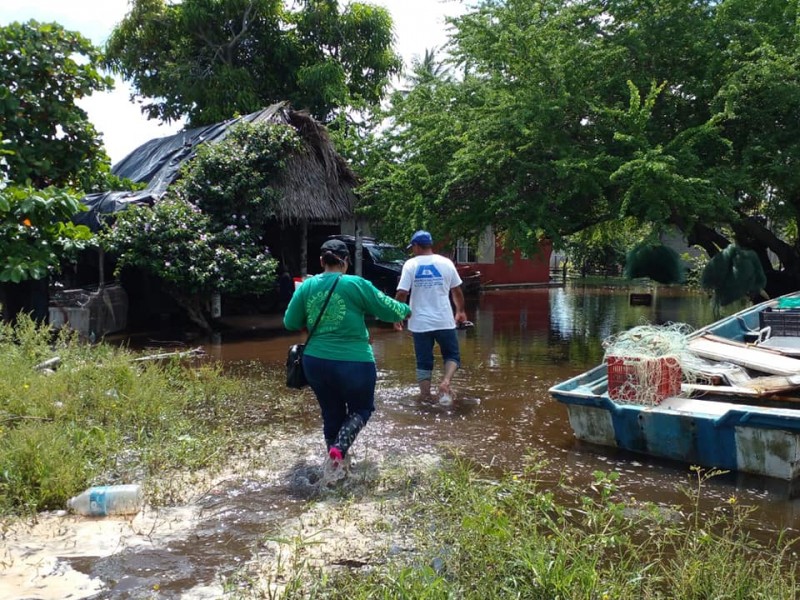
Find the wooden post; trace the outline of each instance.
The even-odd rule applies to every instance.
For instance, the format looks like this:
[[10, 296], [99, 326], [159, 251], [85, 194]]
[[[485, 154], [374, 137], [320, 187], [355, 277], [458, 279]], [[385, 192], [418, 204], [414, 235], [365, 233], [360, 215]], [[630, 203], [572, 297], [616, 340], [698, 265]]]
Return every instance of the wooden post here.
[[301, 278], [305, 278], [308, 273], [308, 221], [304, 219], [301, 222], [301, 237], [300, 260], [300, 274]]
[[355, 274], [359, 276], [363, 276], [363, 244], [362, 231], [358, 219], [355, 219], [355, 256], [351, 258]]
[[98, 291], [101, 291], [104, 287], [105, 281], [104, 256], [104, 250], [102, 247], [98, 247], [99, 272], [98, 274], [99, 280]]

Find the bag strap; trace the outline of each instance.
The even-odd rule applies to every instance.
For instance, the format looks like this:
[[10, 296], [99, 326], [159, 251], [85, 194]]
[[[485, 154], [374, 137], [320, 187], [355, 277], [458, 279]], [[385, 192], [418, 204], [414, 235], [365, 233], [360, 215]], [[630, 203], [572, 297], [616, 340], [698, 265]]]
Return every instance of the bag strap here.
[[333, 292], [340, 279], [342, 276], [341, 274], [335, 279], [334, 283], [329, 291], [325, 301], [319, 314], [313, 326], [309, 332], [306, 340], [306, 344], [316, 329], [326, 309]]

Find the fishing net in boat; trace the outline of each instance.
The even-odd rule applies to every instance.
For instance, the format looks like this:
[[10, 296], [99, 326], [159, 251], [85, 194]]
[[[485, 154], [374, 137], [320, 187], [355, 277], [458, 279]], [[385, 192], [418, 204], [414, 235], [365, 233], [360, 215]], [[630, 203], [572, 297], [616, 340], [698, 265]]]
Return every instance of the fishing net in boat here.
[[624, 271], [624, 276], [631, 279], [643, 277], [647, 277], [657, 282], [665, 284], [683, 282], [685, 273], [684, 266], [677, 252], [673, 249], [666, 246], [644, 243], [636, 246], [627, 253]]
[[757, 254], [754, 251], [730, 244], [711, 259], [702, 272], [700, 281], [701, 287], [714, 291], [714, 301], [717, 306], [725, 306], [745, 296], [758, 294], [766, 286], [766, 276]]
[[700, 367], [697, 357], [688, 349], [688, 335], [693, 331], [690, 326], [680, 323], [672, 323], [661, 326], [641, 325], [606, 339], [603, 344], [608, 372], [608, 392], [611, 399], [651, 406], [659, 404], [665, 397], [681, 395], [681, 381], [696, 381]]

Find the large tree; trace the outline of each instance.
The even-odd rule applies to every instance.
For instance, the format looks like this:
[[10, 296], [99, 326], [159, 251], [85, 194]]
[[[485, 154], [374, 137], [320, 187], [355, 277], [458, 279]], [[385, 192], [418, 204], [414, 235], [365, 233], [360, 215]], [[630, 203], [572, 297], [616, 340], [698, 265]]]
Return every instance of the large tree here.
[[292, 11], [283, 0], [184, 0], [180, 3], [161, 0], [132, 0], [130, 11], [109, 37], [107, 52], [110, 67], [131, 83], [136, 97], [143, 103], [143, 110], [149, 117], [169, 121], [185, 118], [193, 126], [209, 124], [254, 111], [278, 101], [289, 100], [296, 109], [307, 109], [319, 120], [327, 123], [338, 109], [361, 108], [378, 103], [382, 98], [390, 76], [398, 71], [401, 62], [392, 49], [392, 22], [387, 10], [366, 4], [352, 3], [341, 9], [337, 0], [303, 0], [292, 5], [300, 7]]
[[14, 319], [17, 312], [35, 310], [37, 317], [46, 318], [47, 302], [47, 277], [59, 271], [64, 261], [74, 259], [77, 252], [93, 244], [93, 236], [87, 227], [74, 225], [70, 219], [83, 208], [79, 201], [81, 193], [105, 188], [107, 184], [119, 181], [110, 176], [110, 166], [99, 135], [75, 101], [111, 86], [111, 80], [101, 75], [98, 68], [101, 57], [98, 49], [82, 36], [58, 25], [31, 21], [0, 26], [0, 196], [0, 290], [5, 318]]
[[[449, 76], [421, 77], [409, 92], [393, 96], [390, 132], [377, 148], [383, 160], [370, 165], [367, 200], [372, 214], [384, 222], [400, 218], [405, 228], [424, 225], [452, 234], [471, 235], [490, 224], [512, 245], [532, 248], [543, 234], [560, 244], [566, 236], [606, 222], [653, 224], [652, 232], [673, 223], [713, 254], [732, 241], [757, 251], [766, 270], [771, 294], [800, 287], [798, 233], [800, 106], [797, 0], [537, 0], [486, 0], [454, 22]], [[780, 257], [780, 265], [769, 264], [768, 248]]]
[[85, 111], [75, 104], [77, 100], [112, 87], [111, 79], [100, 74], [98, 67], [101, 57], [99, 50], [77, 32], [68, 31], [56, 23], [43, 24], [33, 20], [23, 24], [16, 22], [0, 27], [0, 135], [5, 143], [4, 148], [12, 152], [6, 156], [10, 181], [23, 185], [29, 184], [36, 188], [55, 186], [92, 191], [109, 171], [109, 160], [103, 148], [101, 138], [89, 120]]

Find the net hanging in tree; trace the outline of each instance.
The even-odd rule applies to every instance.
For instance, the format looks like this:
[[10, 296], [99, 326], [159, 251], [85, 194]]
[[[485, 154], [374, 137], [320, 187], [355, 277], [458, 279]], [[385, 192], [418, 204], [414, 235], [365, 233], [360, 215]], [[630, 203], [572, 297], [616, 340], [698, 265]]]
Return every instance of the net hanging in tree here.
[[709, 261], [702, 273], [700, 283], [703, 288], [713, 291], [715, 303], [719, 306], [725, 306], [748, 295], [757, 294], [763, 290], [766, 284], [766, 276], [758, 256], [754, 251], [730, 244]]
[[631, 279], [646, 277], [663, 284], [680, 283], [684, 282], [685, 269], [678, 253], [673, 249], [660, 244], [652, 244], [644, 243], [636, 246], [627, 253], [624, 273], [625, 277]]

